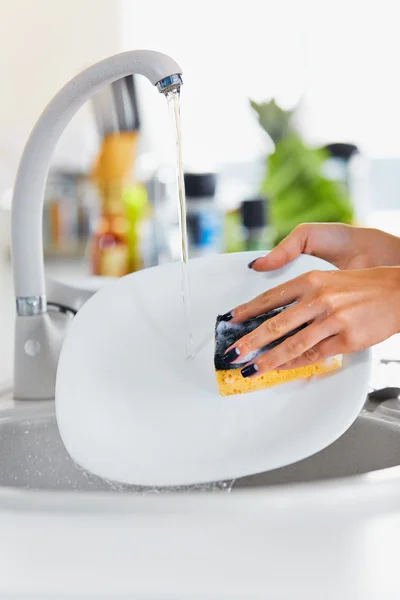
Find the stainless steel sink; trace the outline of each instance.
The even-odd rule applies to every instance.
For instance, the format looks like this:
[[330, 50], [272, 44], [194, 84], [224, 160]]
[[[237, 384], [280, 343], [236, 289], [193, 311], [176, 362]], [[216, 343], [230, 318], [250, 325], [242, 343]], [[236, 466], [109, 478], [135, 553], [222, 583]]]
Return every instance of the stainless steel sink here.
[[400, 465], [400, 421], [392, 419], [382, 418], [379, 412], [371, 412], [364, 410], [349, 430], [334, 443], [320, 452], [306, 459], [287, 467], [254, 476], [247, 477], [237, 482], [237, 486], [260, 486], [308, 482], [338, 478], [367, 473]]
[[[80, 469], [71, 459], [65, 449], [60, 438], [55, 418], [54, 403], [50, 401], [34, 402], [14, 402], [9, 395], [0, 399], [0, 486], [16, 488], [51, 490], [130, 492], [146, 493], [158, 490], [117, 484], [103, 480]], [[380, 406], [369, 405], [368, 409], [364, 409], [352, 427], [338, 440], [328, 448], [309, 458], [287, 467], [237, 480], [232, 488], [255, 487], [313, 481], [354, 475], [400, 465], [400, 420], [387, 416]], [[202, 486], [196, 486], [189, 488], [207, 491], [230, 489], [231, 482], [221, 482]]]

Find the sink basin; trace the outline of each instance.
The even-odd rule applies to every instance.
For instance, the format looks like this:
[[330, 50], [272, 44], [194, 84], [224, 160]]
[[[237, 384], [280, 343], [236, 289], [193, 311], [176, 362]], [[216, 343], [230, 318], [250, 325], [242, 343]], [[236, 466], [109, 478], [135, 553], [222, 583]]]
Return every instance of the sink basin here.
[[[69, 599], [110, 598], [197, 600], [264, 597], [266, 588], [275, 597], [287, 600], [297, 597], [299, 587], [309, 600], [363, 597], [368, 600], [399, 597], [396, 548], [400, 529], [400, 469], [386, 469], [400, 464], [400, 421], [372, 406], [367, 406], [349, 431], [335, 443], [318, 454], [289, 467], [235, 481], [230, 495], [230, 481], [198, 487], [208, 493], [148, 494], [148, 489], [115, 485], [80, 470], [67, 455], [58, 433], [53, 402], [14, 402], [9, 394], [0, 399], [0, 531], [0, 597]], [[382, 593], [382, 581], [390, 594]]]
[[[35, 490], [54, 490], [128, 492], [145, 493], [171, 490], [152, 489], [118, 484], [101, 479], [82, 470], [70, 458], [60, 438], [55, 417], [54, 403], [50, 401], [36, 402], [14, 402], [9, 398], [4, 400], [0, 412], [0, 486]], [[317, 454], [292, 465], [265, 473], [239, 479], [234, 482], [225, 482], [175, 489], [189, 491], [198, 490], [209, 491], [237, 489], [245, 487], [259, 487], [273, 485], [308, 482], [354, 475], [400, 465], [400, 419], [386, 418], [379, 406], [364, 409], [352, 427], [338, 440], [330, 446]]]
[[[0, 412], [0, 486], [34, 490], [83, 491], [103, 491], [118, 492], [127, 491], [134, 493], [160, 492], [160, 489], [152, 489], [116, 483], [102, 479], [83, 470], [70, 458], [61, 440], [56, 422], [54, 401], [30, 402], [11, 402], [10, 407]], [[214, 484], [192, 486], [186, 491], [226, 489], [230, 483], [218, 482]], [[182, 488], [174, 488], [173, 491], [178, 491]]]

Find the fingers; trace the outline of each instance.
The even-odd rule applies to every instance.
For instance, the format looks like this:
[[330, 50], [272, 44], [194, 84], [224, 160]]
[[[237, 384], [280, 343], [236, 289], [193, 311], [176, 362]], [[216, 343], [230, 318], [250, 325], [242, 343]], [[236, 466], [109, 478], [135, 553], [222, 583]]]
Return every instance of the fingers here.
[[276, 316], [267, 320], [250, 333], [244, 336], [228, 349], [226, 356], [233, 357], [232, 363], [237, 362], [244, 362], [249, 354], [260, 349], [290, 333], [306, 323], [314, 320], [318, 315], [318, 307], [315, 303], [302, 301], [283, 311]]
[[311, 324], [296, 334], [292, 336], [242, 369], [242, 374], [244, 377], [260, 375], [297, 359], [300, 357], [305, 357], [308, 365], [322, 360], [321, 355], [322, 350], [326, 352], [332, 349], [331, 342], [328, 346], [321, 349], [318, 345], [323, 342], [329, 343], [327, 339], [334, 335], [336, 332], [331, 321], [327, 319], [321, 322]]
[[256, 271], [269, 271], [279, 269], [295, 259], [301, 254], [305, 252], [308, 238], [313, 224], [302, 224], [296, 228], [266, 256], [258, 259], [249, 265], [249, 267]]
[[279, 366], [279, 370], [286, 370], [298, 368], [321, 362], [329, 358], [343, 353], [342, 343], [339, 335], [335, 335], [320, 342], [300, 356], [284, 364]]
[[243, 322], [267, 312], [275, 308], [279, 308], [287, 305], [297, 300], [304, 295], [309, 287], [309, 283], [306, 276], [302, 275], [288, 282], [265, 292], [248, 302], [236, 307], [232, 312], [234, 322]]

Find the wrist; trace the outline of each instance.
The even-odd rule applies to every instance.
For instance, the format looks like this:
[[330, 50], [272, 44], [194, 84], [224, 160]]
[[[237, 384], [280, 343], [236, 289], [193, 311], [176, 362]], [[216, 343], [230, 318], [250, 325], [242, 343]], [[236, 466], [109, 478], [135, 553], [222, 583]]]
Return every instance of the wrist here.
[[400, 266], [394, 266], [390, 267], [383, 267], [387, 273], [387, 281], [391, 284], [390, 287], [392, 290], [394, 287], [393, 302], [389, 310], [392, 310], [397, 324], [396, 329], [396, 333], [400, 333]]
[[369, 230], [371, 233], [369, 240], [370, 242], [370, 246], [374, 247], [375, 245], [373, 242], [376, 240], [376, 260], [379, 262], [379, 265], [384, 266], [400, 267], [400, 238], [398, 237], [378, 229]]

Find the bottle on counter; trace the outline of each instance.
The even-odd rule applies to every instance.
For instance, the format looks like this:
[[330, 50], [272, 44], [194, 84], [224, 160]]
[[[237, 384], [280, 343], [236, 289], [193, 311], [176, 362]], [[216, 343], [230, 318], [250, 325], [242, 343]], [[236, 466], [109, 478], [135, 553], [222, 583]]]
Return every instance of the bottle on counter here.
[[149, 202], [148, 190], [145, 184], [138, 181], [125, 188], [122, 195], [126, 206], [126, 213], [129, 223], [128, 237], [129, 257], [129, 272], [135, 272], [147, 267], [151, 266], [149, 256], [151, 237], [151, 216], [152, 212]]
[[98, 276], [121, 277], [131, 272], [131, 246], [130, 237], [131, 225], [128, 214], [128, 209], [125, 197], [126, 190], [131, 181], [131, 175], [135, 159], [137, 154], [138, 136], [137, 132], [122, 132], [115, 134], [109, 134], [103, 138], [101, 150], [93, 172], [93, 176], [101, 201], [101, 214], [91, 240], [92, 274]]
[[328, 178], [339, 183], [347, 194], [348, 192], [354, 211], [354, 224], [359, 225], [366, 225], [371, 211], [370, 183], [369, 174], [369, 162], [367, 158], [356, 145], [347, 143], [330, 143], [323, 148], [329, 156], [324, 165], [324, 175]]
[[92, 237], [91, 249], [92, 255], [92, 271], [94, 275], [120, 277], [148, 266], [150, 259], [142, 254], [149, 244], [144, 244], [150, 235], [149, 222], [151, 215], [147, 187], [137, 174], [141, 134], [139, 107], [134, 76], [127, 76], [116, 81], [109, 87], [93, 97], [93, 106], [101, 139], [100, 151], [92, 172], [92, 177], [96, 185], [101, 201], [101, 214], [97, 228]]
[[189, 251], [190, 258], [206, 255], [204, 254], [217, 253], [221, 251], [222, 247], [222, 231], [223, 227], [222, 218], [217, 206], [215, 197], [217, 184], [217, 177], [216, 173], [185, 173], [184, 177], [186, 197], [187, 227]]
[[242, 220], [243, 234], [243, 243], [245, 251], [267, 250], [271, 248], [272, 242], [271, 228], [268, 225], [268, 203], [266, 198], [262, 197], [255, 197], [242, 202], [240, 210]]
[[122, 196], [122, 191], [119, 186], [110, 186], [106, 189], [101, 190], [102, 205], [101, 216], [97, 224], [92, 240], [92, 274], [97, 276], [118, 277], [122, 277], [130, 272], [129, 265], [129, 236], [130, 224], [126, 214], [126, 206]]

